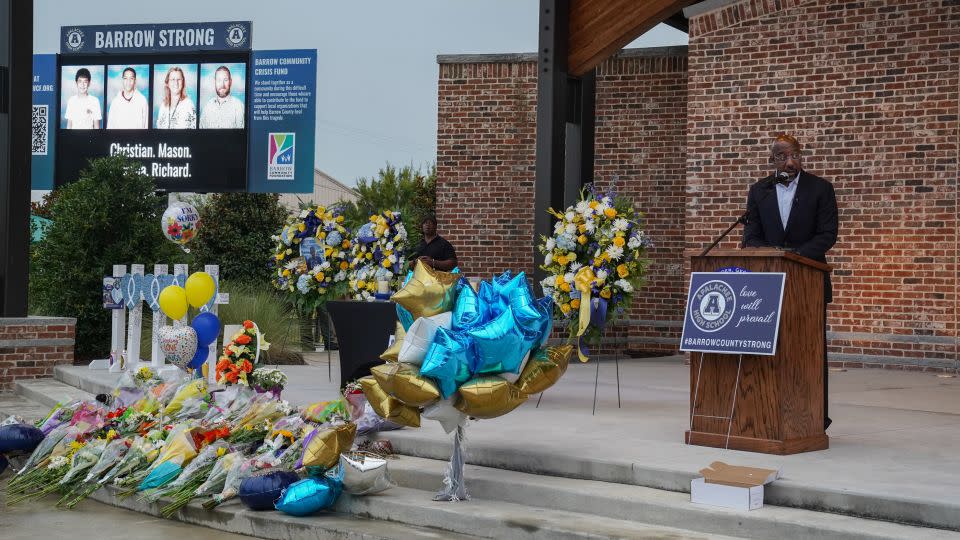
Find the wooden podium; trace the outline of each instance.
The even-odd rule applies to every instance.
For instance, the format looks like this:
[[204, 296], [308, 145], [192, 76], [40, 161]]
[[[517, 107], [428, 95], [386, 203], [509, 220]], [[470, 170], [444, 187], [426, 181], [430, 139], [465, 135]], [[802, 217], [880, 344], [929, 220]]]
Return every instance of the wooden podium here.
[[776, 356], [744, 355], [691, 352], [690, 405], [690, 428], [684, 436], [688, 444], [784, 455], [826, 449], [830, 443], [823, 426], [824, 328], [824, 273], [831, 270], [831, 266], [792, 253], [770, 248], [736, 250], [715, 250], [706, 256], [690, 253], [692, 272], [714, 272], [727, 267], [741, 267], [754, 272], [781, 272], [786, 273]]

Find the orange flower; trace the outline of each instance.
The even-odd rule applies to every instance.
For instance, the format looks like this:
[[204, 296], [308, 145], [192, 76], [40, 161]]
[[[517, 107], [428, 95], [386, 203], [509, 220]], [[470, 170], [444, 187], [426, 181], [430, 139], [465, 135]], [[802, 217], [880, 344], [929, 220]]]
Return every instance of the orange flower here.
[[254, 323], [253, 322], [249, 320], [245, 320], [243, 323], [244, 328], [245, 328], [249, 329], [254, 327]]
[[252, 372], [253, 368], [253, 365], [247, 360], [243, 360], [243, 361], [240, 365], [240, 370], [244, 372], [248, 373]]
[[246, 345], [250, 343], [252, 338], [248, 335], [244, 334], [239, 336], [238, 336], [235, 341], [238, 344], [242, 345]]
[[228, 382], [235, 383], [238, 381], [238, 376], [235, 372], [230, 372], [226, 374], [225, 373], [225, 377]]
[[230, 364], [230, 362], [227, 358], [223, 357], [222, 358], [221, 357], [216, 365], [216, 370], [219, 372], [227, 368], [225, 367]]

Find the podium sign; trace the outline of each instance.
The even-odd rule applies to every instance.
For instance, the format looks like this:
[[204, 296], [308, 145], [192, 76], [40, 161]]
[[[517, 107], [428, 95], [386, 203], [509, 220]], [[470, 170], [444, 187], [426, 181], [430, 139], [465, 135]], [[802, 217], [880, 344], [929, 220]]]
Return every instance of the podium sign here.
[[775, 355], [786, 273], [780, 272], [692, 272], [689, 287], [680, 350], [687, 351], [728, 354]]

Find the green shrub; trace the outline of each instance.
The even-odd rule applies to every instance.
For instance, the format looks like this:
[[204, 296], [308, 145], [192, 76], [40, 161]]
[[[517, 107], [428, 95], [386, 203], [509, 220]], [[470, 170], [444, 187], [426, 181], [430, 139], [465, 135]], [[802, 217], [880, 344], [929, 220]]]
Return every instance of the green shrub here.
[[435, 166], [430, 168], [427, 175], [407, 165], [399, 169], [388, 164], [384, 168], [379, 170], [377, 178], [360, 178], [357, 183], [358, 200], [343, 203], [345, 220], [349, 227], [353, 230], [365, 223], [372, 214], [388, 210], [400, 211], [409, 239], [408, 245], [416, 247], [422, 239], [419, 225], [424, 216], [434, 213], [436, 198], [435, 188], [436, 172]]
[[111, 274], [113, 264], [150, 263], [161, 261], [167, 263], [188, 262], [189, 257], [162, 236], [160, 217], [166, 206], [166, 197], [155, 195], [153, 179], [139, 173], [139, 168], [126, 158], [116, 156], [94, 160], [81, 172], [80, 179], [59, 189], [50, 206], [50, 216], [53, 222], [44, 240], [32, 250], [29, 290], [31, 305], [36, 314], [77, 317], [75, 356], [78, 361], [107, 356], [110, 348], [110, 312], [102, 307], [102, 277]]
[[241, 193], [224, 193], [210, 195], [198, 209], [202, 221], [196, 238], [189, 247], [199, 268], [207, 264], [219, 264], [221, 277], [234, 283], [242, 281], [269, 284], [271, 275], [270, 262], [272, 258], [274, 245], [270, 235], [276, 234], [286, 218], [286, 211], [279, 203], [279, 196], [275, 194]]

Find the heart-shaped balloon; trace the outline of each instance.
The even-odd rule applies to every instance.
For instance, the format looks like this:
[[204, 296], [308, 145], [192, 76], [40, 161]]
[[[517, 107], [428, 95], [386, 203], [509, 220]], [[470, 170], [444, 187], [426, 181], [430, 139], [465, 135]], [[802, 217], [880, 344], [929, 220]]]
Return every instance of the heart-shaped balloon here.
[[186, 369], [197, 351], [198, 343], [196, 331], [191, 326], [185, 326], [177, 328], [170, 326], [164, 326], [159, 329], [158, 333], [158, 337], [161, 353], [167, 361], [182, 369]]

